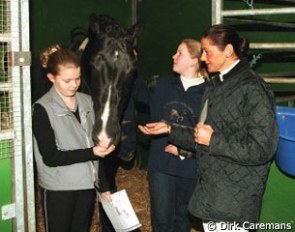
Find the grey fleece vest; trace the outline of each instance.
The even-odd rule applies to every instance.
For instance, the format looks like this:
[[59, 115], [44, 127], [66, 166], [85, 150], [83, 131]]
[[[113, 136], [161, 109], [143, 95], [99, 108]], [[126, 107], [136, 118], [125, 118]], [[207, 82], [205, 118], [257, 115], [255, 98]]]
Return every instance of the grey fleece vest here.
[[[35, 103], [41, 104], [45, 109], [49, 117], [50, 122], [55, 134], [56, 143], [58, 150], [71, 150], [88, 148], [93, 146], [92, 135], [92, 129], [94, 122], [94, 113], [91, 99], [88, 95], [81, 93], [76, 93], [77, 101], [81, 123], [79, 123], [75, 116], [66, 106], [58, 94], [53, 86], [48, 93], [47, 93]], [[35, 138], [34, 139], [34, 152], [37, 165], [39, 186], [49, 190], [73, 190], [94, 189], [94, 183], [97, 179], [98, 161], [91, 161], [78, 163], [70, 165], [53, 167], [47, 167], [44, 163]]]

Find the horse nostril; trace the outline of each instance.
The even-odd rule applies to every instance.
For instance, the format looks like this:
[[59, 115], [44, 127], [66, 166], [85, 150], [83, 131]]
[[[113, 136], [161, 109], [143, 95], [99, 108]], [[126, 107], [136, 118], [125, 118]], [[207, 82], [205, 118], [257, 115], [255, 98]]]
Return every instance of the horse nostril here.
[[111, 140], [106, 134], [102, 133], [100, 133], [97, 137], [98, 143], [100, 146], [105, 147], [109, 147], [111, 144]]

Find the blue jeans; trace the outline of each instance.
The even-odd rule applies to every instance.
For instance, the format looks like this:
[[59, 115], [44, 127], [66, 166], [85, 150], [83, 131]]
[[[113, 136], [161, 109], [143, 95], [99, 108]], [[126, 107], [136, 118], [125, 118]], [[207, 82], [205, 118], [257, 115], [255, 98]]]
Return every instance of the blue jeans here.
[[192, 179], [175, 176], [155, 171], [149, 170], [149, 185], [151, 204], [151, 219], [153, 232], [190, 232], [191, 228], [191, 222], [190, 215], [188, 211], [188, 204], [196, 184], [196, 180]]

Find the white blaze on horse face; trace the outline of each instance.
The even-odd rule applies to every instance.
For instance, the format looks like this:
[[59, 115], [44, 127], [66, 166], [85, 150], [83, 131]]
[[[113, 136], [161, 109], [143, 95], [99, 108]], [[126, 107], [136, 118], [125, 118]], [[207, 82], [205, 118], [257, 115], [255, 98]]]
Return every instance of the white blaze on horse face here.
[[117, 61], [119, 53], [118, 50], [115, 50], [115, 53], [114, 56], [115, 54], [114, 61]]
[[109, 86], [108, 91], [108, 95], [107, 100], [105, 104], [103, 112], [101, 116], [102, 124], [102, 130], [99, 134], [98, 137], [99, 143], [101, 146], [108, 147], [110, 144], [110, 140], [111, 140], [108, 136], [106, 132], [107, 120], [109, 119], [110, 115], [110, 101], [112, 88], [113, 87]]

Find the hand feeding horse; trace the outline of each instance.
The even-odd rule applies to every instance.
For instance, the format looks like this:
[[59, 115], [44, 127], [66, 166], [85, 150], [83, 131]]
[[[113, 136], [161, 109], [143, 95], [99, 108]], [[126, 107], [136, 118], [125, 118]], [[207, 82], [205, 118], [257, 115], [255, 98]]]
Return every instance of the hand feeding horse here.
[[93, 138], [95, 142], [107, 147], [111, 144], [117, 145], [120, 141], [121, 133], [121, 128], [120, 123], [123, 112], [129, 100], [135, 71], [136, 71], [136, 55], [134, 49], [134, 42], [137, 35], [141, 32], [143, 26], [140, 21], [127, 29], [121, 27], [116, 23], [114, 19], [106, 15], [101, 15], [91, 14], [87, 40], [81, 44], [82, 50], [84, 45], [85, 47], [81, 55], [82, 73], [83, 78], [82, 87], [82, 91], [90, 93], [94, 104], [95, 116], [95, 122], [93, 130]]

